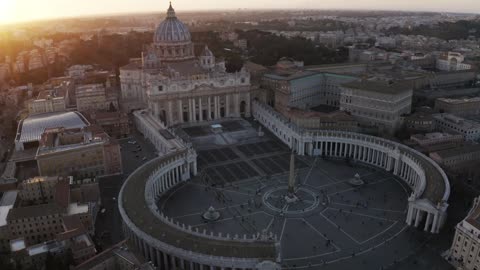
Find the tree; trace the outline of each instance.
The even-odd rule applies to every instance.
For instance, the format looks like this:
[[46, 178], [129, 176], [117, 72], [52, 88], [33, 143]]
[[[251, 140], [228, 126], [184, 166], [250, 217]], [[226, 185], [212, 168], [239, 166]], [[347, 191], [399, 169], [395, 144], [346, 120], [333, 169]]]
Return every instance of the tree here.
[[240, 70], [243, 66], [244, 62], [240, 55], [236, 54], [231, 54], [225, 59], [226, 61], [226, 68], [227, 72], [236, 72]]

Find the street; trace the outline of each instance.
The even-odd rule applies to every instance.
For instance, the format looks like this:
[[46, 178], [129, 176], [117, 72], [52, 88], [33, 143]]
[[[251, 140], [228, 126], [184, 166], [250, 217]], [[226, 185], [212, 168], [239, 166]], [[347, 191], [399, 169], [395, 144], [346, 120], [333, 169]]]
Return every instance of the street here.
[[[118, 194], [125, 180], [135, 169], [156, 156], [156, 148], [139, 133], [136, 130], [129, 138], [120, 140], [123, 166], [123, 174], [98, 178], [101, 194], [102, 207], [105, 208], [104, 213], [99, 212], [97, 218], [95, 226], [95, 242], [103, 249], [104, 249], [124, 239], [121, 227], [121, 220], [117, 204]], [[133, 141], [137, 142], [135, 144], [129, 143]]]

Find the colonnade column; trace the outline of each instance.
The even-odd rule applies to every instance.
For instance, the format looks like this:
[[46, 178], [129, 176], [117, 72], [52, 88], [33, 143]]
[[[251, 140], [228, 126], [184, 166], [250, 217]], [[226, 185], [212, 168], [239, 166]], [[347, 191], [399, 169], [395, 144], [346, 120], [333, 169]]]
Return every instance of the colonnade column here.
[[421, 210], [419, 209], [417, 209], [415, 220], [415, 222], [414, 226], [417, 227], [418, 227], [419, 224], [421, 220]]
[[431, 220], [431, 216], [432, 214], [428, 212], [427, 213], [427, 217], [426, 222], [424, 227], [424, 231], [427, 231], [430, 225]]
[[439, 225], [437, 223], [439, 222], [438, 217], [438, 215], [440, 214], [436, 213], [435, 212], [433, 222], [432, 224], [431, 233], [437, 233], [438, 231]]

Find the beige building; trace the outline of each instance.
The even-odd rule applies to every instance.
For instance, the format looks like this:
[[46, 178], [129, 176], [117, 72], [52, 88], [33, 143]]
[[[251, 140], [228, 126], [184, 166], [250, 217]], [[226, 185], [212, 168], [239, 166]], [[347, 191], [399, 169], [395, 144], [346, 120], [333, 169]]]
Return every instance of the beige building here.
[[457, 224], [454, 238], [451, 246], [446, 255], [446, 259], [457, 269], [472, 270], [476, 270], [480, 269], [480, 201], [480, 197], [476, 197], [474, 201], [473, 205], [466, 218]]
[[480, 123], [475, 121], [464, 118], [450, 114], [446, 113], [441, 113], [433, 115], [436, 129], [442, 131], [446, 132], [459, 134], [463, 135], [465, 140], [470, 141], [474, 141], [480, 139]]
[[62, 217], [64, 210], [55, 203], [51, 203], [49, 204], [35, 205], [31, 206], [14, 208], [10, 209], [7, 218], [8, 227], [11, 235], [11, 239], [23, 238], [28, 245], [36, 244], [53, 239], [55, 235], [63, 231], [62, 224]]
[[285, 111], [283, 115], [289, 119], [293, 123], [300, 127], [305, 129], [326, 130], [338, 130], [355, 132], [358, 128], [358, 122], [354, 118], [354, 117], [342, 111], [336, 111], [328, 113], [325, 113], [313, 111], [306, 111], [292, 108]]
[[420, 112], [416, 112], [405, 117], [404, 120], [404, 124], [407, 129], [414, 132], [433, 132], [435, 128], [435, 124], [434, 119], [431, 112], [427, 111], [428, 112], [421, 111]]
[[286, 112], [289, 108], [297, 108], [305, 110], [319, 106], [326, 106], [334, 108], [338, 108], [340, 104], [341, 92], [340, 86], [346, 83], [358, 80], [355, 76], [337, 74], [313, 70], [304, 70], [296, 65], [296, 61], [285, 59], [281, 59], [277, 64], [275, 70], [263, 76], [261, 84], [266, 90], [274, 92], [274, 102], [268, 102], [274, 104], [275, 109], [282, 113]]
[[127, 137], [130, 133], [130, 123], [128, 115], [126, 113], [118, 111], [113, 112], [101, 111], [94, 111], [89, 114], [89, 122], [96, 125], [100, 126], [110, 137], [117, 138], [122, 138]]
[[402, 116], [411, 112], [412, 96], [413, 91], [409, 83], [405, 82], [372, 81], [364, 80], [357, 82], [352, 82], [342, 85], [341, 90], [340, 109], [350, 113], [362, 124], [379, 128], [379, 130], [391, 133], [398, 129], [403, 123]]
[[427, 146], [436, 144], [455, 143], [459, 143], [464, 141], [462, 135], [456, 134], [442, 133], [438, 132], [434, 132], [432, 133], [420, 134], [416, 134], [412, 135], [410, 139], [415, 142], [419, 144], [421, 146]]
[[468, 70], [472, 68], [471, 64], [464, 63], [464, 57], [461, 53], [455, 52], [443, 52], [438, 58], [436, 62], [436, 68], [442, 71], [447, 71]]
[[480, 115], [480, 97], [475, 97], [473, 98], [452, 99], [450, 98], [440, 98], [436, 99], [435, 104], [435, 109], [437, 112], [453, 114], [459, 116], [465, 116]]
[[441, 151], [431, 153], [430, 156], [431, 158], [442, 166], [452, 171], [457, 171], [466, 167], [471, 166], [478, 166], [478, 162], [480, 161], [480, 143], [475, 145], [465, 145], [461, 147], [458, 147]]
[[116, 109], [118, 109], [118, 99], [116, 95], [107, 91], [105, 87], [101, 84], [89, 84], [87, 85], [78, 86], [75, 91], [77, 110], [81, 111], [96, 110], [108, 110], [112, 106]]
[[37, 99], [33, 100], [30, 100], [27, 105], [30, 114], [35, 114], [51, 112], [58, 112], [65, 111], [66, 109], [66, 104], [64, 96], [58, 97], [47, 96], [46, 98]]
[[33, 178], [28, 179], [21, 182], [18, 187], [19, 191], [19, 198], [23, 201], [25, 201], [36, 204], [49, 202], [53, 201], [55, 192], [55, 187], [59, 181], [68, 181], [70, 179], [56, 176], [54, 177], [44, 177], [38, 176]]
[[37, 164], [40, 175], [45, 176], [57, 175], [64, 176], [72, 175], [76, 178], [83, 178], [120, 173], [122, 170], [121, 156], [119, 144], [111, 139], [108, 135], [94, 126], [82, 129], [68, 129], [60, 128], [48, 129], [42, 134], [42, 138], [36, 156]]

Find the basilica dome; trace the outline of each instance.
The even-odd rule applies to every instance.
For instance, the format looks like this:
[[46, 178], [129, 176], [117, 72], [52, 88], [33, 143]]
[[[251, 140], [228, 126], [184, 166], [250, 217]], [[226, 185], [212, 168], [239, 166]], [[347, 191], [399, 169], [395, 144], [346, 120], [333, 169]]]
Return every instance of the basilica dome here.
[[191, 41], [191, 35], [187, 27], [176, 17], [175, 12], [171, 4], [170, 4], [169, 8], [167, 12], [167, 16], [165, 20], [159, 24], [155, 32], [154, 37], [154, 43], [182, 43]]

